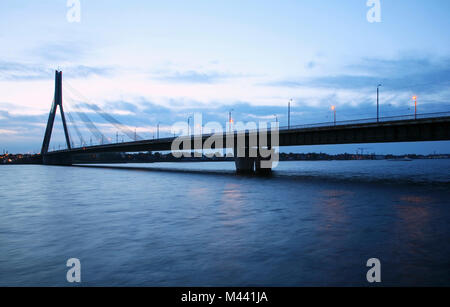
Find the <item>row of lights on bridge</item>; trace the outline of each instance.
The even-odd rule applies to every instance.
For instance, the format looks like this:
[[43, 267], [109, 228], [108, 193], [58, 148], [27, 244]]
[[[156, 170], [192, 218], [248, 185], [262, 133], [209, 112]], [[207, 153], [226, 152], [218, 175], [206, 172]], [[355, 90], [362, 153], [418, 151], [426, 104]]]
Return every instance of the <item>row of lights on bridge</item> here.
[[[377, 123], [379, 120], [379, 88], [381, 84], [377, 86]], [[291, 104], [293, 101], [291, 98], [288, 103], [288, 129], [290, 129], [290, 114]], [[417, 96], [413, 96], [412, 98], [414, 102], [415, 108], [414, 118], [417, 119]], [[336, 106], [332, 105], [331, 107], [331, 111], [333, 112], [334, 123], [336, 126]], [[233, 124], [233, 120], [231, 115], [232, 113], [231, 112], [235, 110], [231, 109], [229, 112], [229, 122], [230, 128], [229, 128], [231, 131], [231, 125]], [[278, 117], [275, 113], [275, 117], [277, 124], [278, 122]], [[189, 124], [189, 118], [188, 120], [188, 126]]]
[[[232, 115], [233, 110], [235, 109], [230, 109], [228, 113], [229, 131], [233, 130], [232, 129], [232, 126], [234, 122]], [[377, 87], [377, 121], [379, 121], [379, 88], [381, 85], [380, 83]], [[290, 99], [288, 103], [288, 129], [290, 129], [290, 116], [291, 104], [293, 103], [293, 99]], [[336, 126], [336, 106], [332, 105], [331, 109], [333, 113], [334, 123]], [[412, 98], [415, 104], [415, 120], [417, 117], [417, 96], [413, 96]], [[192, 116], [187, 117], [188, 131], [188, 136], [190, 133], [190, 122], [192, 118]], [[157, 125], [157, 134], [156, 138], [159, 139], [160, 122], [158, 122]], [[278, 124], [278, 117], [275, 113], [274, 115], [275, 119]]]
[[[232, 126], [234, 122], [232, 117], [232, 113], [235, 109], [231, 109], [228, 114], [229, 130], [230, 131], [232, 130]], [[380, 83], [377, 88], [377, 123], [379, 120], [379, 88], [381, 85]], [[290, 99], [288, 103], [288, 129], [290, 129], [290, 114], [291, 104], [293, 103], [293, 99]], [[417, 119], [417, 96], [413, 96], [412, 98], [414, 102], [415, 108], [414, 118]], [[332, 105], [331, 109], [333, 113], [334, 123], [336, 126], [336, 106]], [[192, 118], [192, 116], [189, 116], [187, 122], [188, 120], [188, 136], [189, 134], [190, 121]], [[278, 117], [275, 113], [274, 115], [275, 119], [277, 124], [278, 122]], [[159, 135], [159, 122], [158, 124], [158, 137]]]
[[[230, 131], [232, 130], [232, 126], [234, 122], [232, 115], [233, 110], [235, 109], [231, 109], [228, 114], [229, 130]], [[291, 104], [293, 103], [293, 99], [290, 99], [288, 103], [288, 129], [290, 129], [290, 114]], [[381, 84], [377, 86], [377, 122], [379, 119], [379, 88]], [[336, 106], [332, 105], [331, 109], [333, 113], [334, 123], [336, 126]], [[415, 104], [415, 120], [417, 117], [417, 96], [413, 96], [412, 98]], [[188, 131], [188, 136], [190, 133], [190, 122], [192, 118], [192, 116], [187, 117]], [[158, 122], [157, 125], [157, 134], [156, 138], [159, 139], [160, 122]], [[278, 124], [278, 117], [275, 113], [274, 115], [275, 119]], [[135, 134], [136, 136], [136, 131]]]
[[[228, 114], [229, 130], [230, 131], [232, 130], [232, 126], [234, 122], [232, 115], [233, 110], [235, 109], [231, 109]], [[288, 129], [290, 129], [290, 114], [291, 104], [293, 103], [293, 99], [290, 99], [288, 103]], [[377, 122], [379, 119], [379, 88], [381, 84], [377, 86]], [[332, 104], [331, 109], [332, 113], [333, 112], [334, 123], [336, 126], [336, 106]], [[415, 119], [417, 119], [417, 96], [413, 96], [412, 98], [414, 102], [415, 108]], [[188, 136], [190, 133], [190, 122], [192, 118], [192, 116], [187, 117], [188, 131]], [[159, 139], [160, 131], [160, 122], [158, 122], [157, 125], [157, 133], [156, 138]], [[275, 113], [274, 115], [275, 119], [278, 124], [278, 117]], [[116, 142], [118, 142], [118, 134], [116, 134]], [[135, 132], [135, 141], [136, 139], [136, 130]], [[123, 138], [122, 141], [123, 143]]]
[[[412, 98], [414, 102], [415, 109], [414, 116], [416, 120], [417, 118], [417, 96], [413, 96]], [[377, 123], [379, 120], [379, 95], [378, 97], [379, 93], [378, 88], [377, 89]], [[331, 107], [332, 112], [333, 110], [334, 118], [334, 124], [336, 124], [336, 108], [333, 104]], [[381, 86], [380, 84], [379, 86]]]

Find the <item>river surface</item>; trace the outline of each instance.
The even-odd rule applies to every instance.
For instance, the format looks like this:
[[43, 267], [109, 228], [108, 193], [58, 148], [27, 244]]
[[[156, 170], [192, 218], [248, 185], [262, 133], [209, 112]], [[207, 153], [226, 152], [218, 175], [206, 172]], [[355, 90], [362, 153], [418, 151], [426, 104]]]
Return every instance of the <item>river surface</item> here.
[[381, 263], [381, 285], [405, 286], [412, 285], [431, 285], [450, 286], [450, 160], [416, 160], [409, 162], [382, 161], [357, 161], [281, 162], [271, 178], [234, 175], [234, 164], [230, 162], [138, 164], [67, 167], [22, 165], [0, 166], [0, 286], [72, 286], [66, 279], [68, 258], [78, 258], [81, 262], [81, 286], [326, 286], [368, 285], [366, 261], [370, 258], [378, 258]]

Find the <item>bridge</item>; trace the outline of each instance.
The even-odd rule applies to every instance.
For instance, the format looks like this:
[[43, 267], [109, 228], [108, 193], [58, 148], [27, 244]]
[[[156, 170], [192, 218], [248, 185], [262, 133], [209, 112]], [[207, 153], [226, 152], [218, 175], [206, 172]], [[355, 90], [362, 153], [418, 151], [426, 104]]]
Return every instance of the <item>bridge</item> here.
[[[237, 172], [270, 172], [273, 159], [277, 153], [275, 148], [283, 146], [292, 146], [338, 144], [379, 143], [402, 142], [437, 141], [450, 140], [450, 112], [410, 115], [357, 120], [284, 127], [274, 127], [253, 129], [238, 131], [229, 131], [225, 133], [194, 134], [176, 137], [149, 139], [138, 139], [136, 134], [127, 129], [119, 122], [103, 112], [97, 107], [93, 108], [101, 115], [115, 125], [122, 129], [134, 141], [103, 144], [104, 138], [87, 116], [80, 111], [85, 122], [97, 139], [102, 139], [101, 144], [96, 145], [84, 146], [79, 133], [82, 146], [76, 147], [72, 146], [63, 107], [62, 90], [62, 72], [56, 70], [55, 79], [55, 95], [48, 121], [41, 152], [43, 164], [54, 165], [72, 165], [75, 157], [81, 155], [114, 152], [173, 151], [175, 143], [184, 145], [179, 147], [180, 151], [190, 151], [197, 155], [199, 150], [208, 149], [228, 149], [228, 154], [235, 157]], [[58, 107], [60, 111], [63, 125], [67, 148], [62, 150], [48, 151], [55, 117]]]

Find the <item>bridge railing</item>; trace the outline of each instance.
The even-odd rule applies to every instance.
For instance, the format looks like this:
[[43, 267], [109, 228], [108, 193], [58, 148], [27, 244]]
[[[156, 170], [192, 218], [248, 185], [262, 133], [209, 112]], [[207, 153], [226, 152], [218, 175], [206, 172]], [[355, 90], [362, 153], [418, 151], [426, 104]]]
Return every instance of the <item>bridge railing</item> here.
[[[405, 115], [393, 116], [374, 118], [369, 118], [352, 120], [324, 122], [320, 123], [305, 124], [301, 125], [281, 126], [279, 128], [280, 132], [281, 131], [312, 128], [342, 126], [356, 124], [374, 123], [381, 122], [402, 121], [406, 120], [410, 120], [431, 118], [450, 117], [450, 112], [438, 112], [434, 113], [429, 113]], [[246, 132], [257, 132], [259, 129], [254, 129], [252, 130], [246, 130]], [[269, 131], [272, 129], [268, 128], [267, 130]], [[207, 136], [205, 133], [203, 136]], [[242, 131], [236, 131], [239, 132], [244, 132]]]
[[[312, 128], [342, 126], [346, 125], [359, 124], [371, 123], [384, 122], [399, 121], [419, 119], [433, 118], [448, 117], [450, 116], [450, 112], [437, 112], [435, 113], [412, 114], [408, 115], [393, 116], [374, 118], [359, 119], [353, 120], [337, 121], [307, 124], [299, 125], [283, 126], [279, 127], [279, 131], [283, 131], [292, 130]], [[200, 134], [190, 135], [196, 137], [200, 136], [205, 137], [212, 136], [212, 133], [204, 134]], [[258, 129], [254, 130], [246, 130], [245, 132], [253, 133], [258, 131]], [[161, 138], [159, 139], [154, 139], [154, 141], [160, 141], [165, 139], [169, 140], [172, 138]], [[245, 131], [236, 131], [234, 132], [241, 133]], [[267, 131], [271, 131], [270, 127]], [[90, 146], [84, 146], [87, 147], [92, 147]]]
[[286, 126], [279, 127], [279, 130], [287, 130], [308, 128], [323, 127], [329, 127], [346, 125], [357, 124], [371, 123], [384, 122], [396, 121], [409, 120], [420, 119], [433, 118], [446, 117], [450, 116], [450, 112], [438, 112], [434, 113], [429, 113], [417, 114], [394, 116], [383, 117], [375, 118], [370, 118], [351, 120], [326, 122], [320, 123], [316, 123], [300, 125], [291, 125], [290, 127]]
[[[321, 127], [330, 127], [357, 124], [372, 123], [383, 122], [398, 121], [420, 119], [431, 118], [450, 117], [450, 112], [437, 112], [435, 113], [429, 113], [417, 114], [393, 116], [374, 118], [370, 118], [351, 120], [316, 123], [299, 125], [283, 126], [279, 126], [279, 131], [284, 131], [291, 130], [312, 128]], [[200, 136], [205, 137], [209, 137], [215, 134], [209, 133], [203, 133], [201, 134], [193, 134], [190, 136], [198, 137]], [[251, 133], [258, 132], [260, 129], [253, 129], [249, 130], [245, 130], [245, 132]], [[239, 133], [243, 133], [244, 131], [233, 131]], [[268, 131], [272, 130], [269, 127], [267, 130]]]

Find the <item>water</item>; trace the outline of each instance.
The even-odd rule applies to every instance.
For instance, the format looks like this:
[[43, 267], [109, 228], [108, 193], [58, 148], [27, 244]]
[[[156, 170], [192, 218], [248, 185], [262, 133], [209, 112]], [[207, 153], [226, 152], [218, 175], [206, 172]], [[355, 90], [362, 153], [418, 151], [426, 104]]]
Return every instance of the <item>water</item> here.
[[126, 165], [102, 167], [0, 166], [0, 285], [66, 286], [67, 258], [79, 258], [81, 262], [82, 285], [209, 286], [339, 286], [366, 285], [366, 261], [370, 258], [379, 258], [382, 264], [382, 285], [450, 285], [450, 160], [417, 160], [411, 162], [359, 161], [281, 162], [272, 178], [258, 178], [234, 175], [234, 163], [178, 163]]

